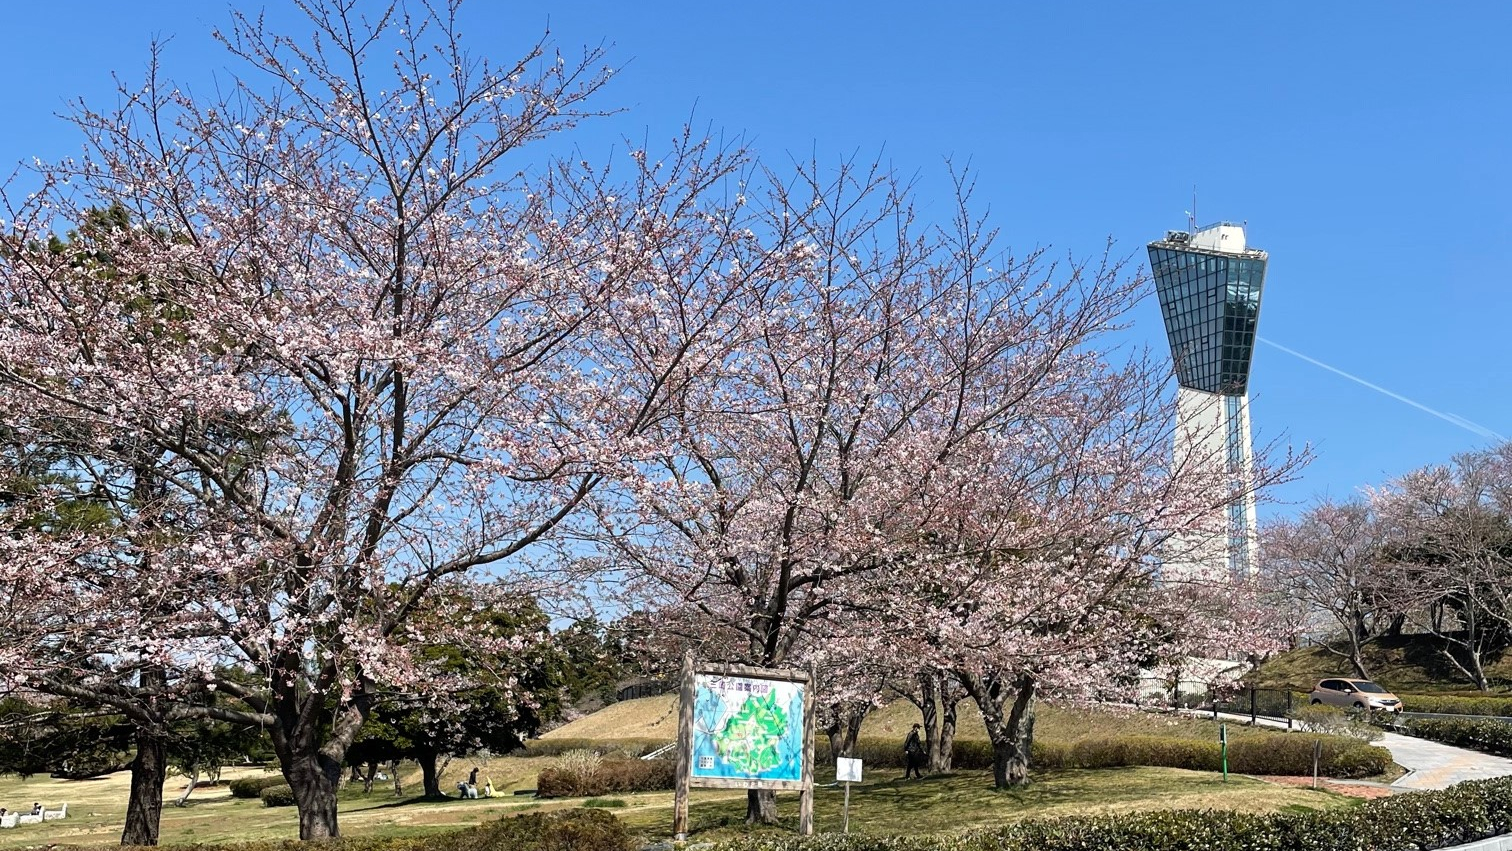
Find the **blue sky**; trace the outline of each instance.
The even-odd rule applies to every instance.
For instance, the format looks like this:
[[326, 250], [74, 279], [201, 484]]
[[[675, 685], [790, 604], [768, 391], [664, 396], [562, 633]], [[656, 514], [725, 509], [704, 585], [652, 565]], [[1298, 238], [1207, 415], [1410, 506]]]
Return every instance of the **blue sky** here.
[[[464, 8], [465, 33], [475, 49], [503, 59], [521, 52], [548, 22], [561, 47], [607, 43], [622, 71], [599, 102], [625, 111], [577, 132], [587, 154], [613, 150], [622, 137], [666, 139], [687, 119], [748, 140], [766, 157], [879, 155], [903, 172], [920, 174], [922, 193], [946, 214], [943, 160], [970, 161], [1009, 246], [1086, 255], [1111, 238], [1142, 265], [1144, 243], [1184, 224], [1195, 184], [1201, 220], [1247, 220], [1251, 244], [1271, 252], [1260, 335], [1440, 411], [1512, 435], [1508, 339], [1512, 163], [1512, 50], [1512, 4], [1493, 2], [1254, 3], [1006, 2], [581, 2], [547, 5], [471, 0]], [[208, 32], [227, 20], [225, 5], [199, 0], [57, 0], [10, 5], [0, 36], [0, 163], [75, 153], [79, 137], [55, 115], [70, 97], [110, 99], [112, 71], [136, 79], [153, 36], [173, 37], [164, 59], [170, 75], [199, 90], [230, 65]], [[1486, 443], [1485, 438], [1271, 347], [1258, 347], [1251, 386], [1256, 437], [1313, 445], [1318, 458], [1301, 479], [1277, 492], [1287, 502], [1348, 494], [1360, 486]], [[1135, 314], [1134, 339], [1165, 347], [1153, 295]], [[267, 3], [270, 20], [299, 23], [288, 3]]]

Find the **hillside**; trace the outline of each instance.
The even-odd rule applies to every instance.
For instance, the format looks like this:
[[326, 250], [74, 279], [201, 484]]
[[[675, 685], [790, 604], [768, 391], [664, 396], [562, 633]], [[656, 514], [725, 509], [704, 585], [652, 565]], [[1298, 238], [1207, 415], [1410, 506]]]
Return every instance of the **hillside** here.
[[[1402, 693], [1456, 693], [1477, 694], [1472, 683], [1444, 657], [1434, 639], [1421, 635], [1405, 635], [1396, 637], [1384, 637], [1367, 645], [1364, 656], [1373, 680], [1394, 691]], [[1254, 675], [1256, 685], [1266, 688], [1288, 688], [1304, 691], [1311, 689], [1321, 678], [1356, 675], [1343, 658], [1320, 647], [1306, 647], [1280, 655], [1264, 663]], [[1487, 662], [1487, 672], [1495, 692], [1512, 692], [1512, 654], [1504, 653]]]
[[[1037, 711], [1035, 733], [1040, 739], [1069, 742], [1096, 735], [1144, 734], [1215, 740], [1218, 726], [1203, 719], [1081, 707], [1060, 707], [1041, 703]], [[648, 739], [672, 742], [676, 736], [677, 695], [669, 694], [619, 702], [542, 735], [542, 741], [565, 740], [607, 741]], [[860, 738], [903, 741], [911, 725], [922, 720], [918, 708], [900, 698], [875, 709], [863, 722]], [[959, 705], [958, 738], [965, 740], [986, 740], [986, 733], [977, 708], [968, 700]], [[1248, 728], [1233, 728], [1233, 735], [1248, 735]]]

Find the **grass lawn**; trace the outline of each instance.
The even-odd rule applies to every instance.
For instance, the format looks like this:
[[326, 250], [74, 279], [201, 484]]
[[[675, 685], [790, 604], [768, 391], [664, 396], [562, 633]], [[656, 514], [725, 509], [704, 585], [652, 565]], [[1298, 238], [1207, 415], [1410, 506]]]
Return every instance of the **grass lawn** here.
[[[1226, 784], [1217, 774], [1163, 768], [1045, 771], [1024, 789], [995, 792], [989, 772], [965, 772], [904, 782], [899, 771], [870, 772], [865, 783], [852, 785], [850, 832], [877, 835], [946, 832], [999, 825], [1028, 818], [1159, 809], [1215, 809], [1257, 812], [1302, 809], [1328, 809], [1354, 806], [1358, 801], [1326, 791], [1285, 787], [1242, 776], [1231, 776]], [[745, 833], [745, 793], [719, 790], [694, 790], [690, 807], [690, 829], [695, 838], [706, 841]], [[628, 806], [612, 811], [646, 839], [665, 838], [671, 831], [671, 794], [616, 796]], [[817, 832], [840, 832], [844, 791], [837, 787], [821, 787], [815, 793], [815, 824]], [[797, 794], [778, 793], [783, 827], [770, 829], [785, 832], [797, 830]]]
[[[1235, 775], [1225, 785], [1216, 774], [1160, 768], [1036, 771], [1028, 788], [1000, 793], [993, 790], [988, 772], [970, 772], [904, 783], [898, 770], [868, 771], [868, 781], [852, 788], [852, 831], [873, 834], [935, 832], [994, 825], [1027, 817], [1160, 808], [1208, 808], [1259, 811], [1350, 806], [1354, 801], [1331, 792], [1283, 787]], [[25, 810], [36, 800], [51, 808], [69, 803], [69, 819], [0, 831], [0, 850], [53, 844], [104, 845], [118, 841], [128, 793], [127, 772], [81, 781], [0, 777], [0, 806]], [[476, 801], [395, 799], [391, 783], [380, 782], [368, 796], [357, 785], [341, 792], [341, 823], [343, 835], [408, 835], [460, 827], [522, 811], [580, 806], [580, 799], [541, 801], [525, 796]], [[164, 843], [208, 843], [298, 836], [295, 808], [264, 808], [259, 800], [232, 799], [223, 787], [197, 790], [186, 808], [164, 807], [161, 838]], [[1045, 706], [1039, 711], [1036, 736], [1068, 743], [1089, 735], [1144, 734], [1215, 740], [1218, 725], [1201, 719]], [[547, 734], [546, 738], [661, 738], [674, 715], [672, 695], [624, 702]], [[455, 760], [442, 772], [442, 790], [452, 789], [476, 763], [501, 792], [535, 788], [537, 774], [555, 758], [521, 756], [480, 761]], [[708, 837], [744, 832], [744, 791], [696, 790], [691, 811], [693, 829]], [[614, 796], [612, 812], [648, 838], [663, 838], [670, 830], [672, 798], [670, 791]], [[919, 713], [905, 701], [895, 701], [868, 716], [861, 736], [901, 740]], [[839, 830], [842, 791], [823, 787], [816, 792], [816, 823], [821, 831]], [[974, 706], [961, 704], [960, 735], [964, 740], [985, 737]], [[419, 771], [412, 765], [403, 773], [407, 795], [419, 793]], [[796, 795], [778, 796], [786, 819], [796, 825]], [[264, 773], [256, 767], [225, 770], [223, 780]], [[165, 794], [171, 801], [183, 790], [183, 778], [170, 778]], [[833, 778], [833, 766], [817, 766], [821, 784]], [[1231, 724], [1233, 738], [1256, 735], [1255, 731]]]
[[[0, 806], [29, 809], [34, 800], [53, 808], [67, 801], [69, 818], [0, 831], [0, 849], [60, 844], [96, 845], [117, 843], [123, 824], [128, 791], [128, 772], [119, 772], [99, 778], [75, 781], [36, 776], [23, 781], [13, 776], [0, 776]], [[392, 784], [380, 782], [367, 797], [357, 785], [341, 792], [341, 827], [344, 835], [411, 834], [465, 826], [513, 812], [571, 806], [577, 802], [538, 802], [532, 797], [479, 800], [422, 801], [416, 798], [395, 799]], [[185, 809], [164, 805], [161, 835], [163, 843], [187, 843], [298, 837], [297, 819], [294, 807], [266, 809], [258, 799], [233, 799], [224, 787], [196, 790]], [[480, 781], [489, 776], [500, 789], [534, 788], [536, 775], [550, 759], [507, 757], [480, 763]], [[465, 776], [474, 763], [454, 760], [442, 776], [443, 790]], [[403, 775], [406, 795], [416, 795], [420, 790], [418, 769], [411, 765]], [[236, 768], [223, 771], [222, 780], [264, 774], [260, 768]], [[170, 778], [165, 793], [171, 801], [182, 792], [184, 779]]]
[[[876, 834], [952, 831], [996, 825], [1028, 817], [1154, 809], [1192, 808], [1261, 811], [1352, 806], [1354, 800], [1330, 792], [1284, 787], [1236, 775], [1225, 783], [1215, 774], [1161, 768], [1043, 771], [1024, 789], [996, 793], [988, 772], [968, 772], [904, 782], [899, 771], [870, 771], [866, 783], [852, 785], [851, 831]], [[60, 845], [108, 845], [118, 841], [127, 793], [127, 776], [124, 772], [86, 781], [0, 778], [0, 804], [22, 806], [39, 799], [51, 807], [68, 800], [69, 819], [0, 831], [0, 849]], [[460, 827], [519, 812], [581, 806], [583, 799], [540, 801], [527, 797], [475, 801], [394, 799], [391, 788], [376, 787], [369, 797], [356, 788], [342, 792], [341, 819], [343, 835], [411, 835]], [[209, 843], [297, 836], [295, 808], [264, 808], [258, 800], [232, 799], [223, 788], [196, 791], [188, 808], [164, 807], [162, 830], [163, 843]], [[695, 790], [690, 811], [692, 829], [704, 839], [744, 833], [744, 791]], [[634, 831], [650, 839], [664, 838], [671, 830], [672, 793], [658, 792], [599, 798]], [[481, 772], [500, 785], [530, 787], [547, 758], [502, 758], [491, 761]], [[823, 832], [839, 831], [843, 790], [822, 786], [815, 792], [816, 827]], [[776, 831], [796, 829], [796, 794], [782, 793], [778, 803], [786, 824]], [[226, 779], [260, 773], [255, 769], [227, 770]], [[455, 763], [447, 777], [461, 776], [471, 765]], [[833, 778], [831, 769], [820, 769], [820, 782]]]

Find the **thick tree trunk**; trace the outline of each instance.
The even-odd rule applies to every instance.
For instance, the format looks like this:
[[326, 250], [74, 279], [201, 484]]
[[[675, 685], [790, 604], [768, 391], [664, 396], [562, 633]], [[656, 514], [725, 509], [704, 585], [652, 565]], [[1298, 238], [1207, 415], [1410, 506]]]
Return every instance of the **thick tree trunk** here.
[[428, 798], [438, 798], [445, 797], [439, 785], [439, 772], [437, 766], [438, 755], [434, 752], [420, 752], [416, 758], [422, 772], [423, 795]]
[[158, 845], [164, 783], [167, 775], [166, 743], [140, 726], [136, 737], [137, 753], [130, 766], [130, 791], [121, 845]]
[[746, 819], [746, 824], [764, 824], [773, 825], [778, 824], [778, 818], [776, 805], [775, 792], [770, 790], [753, 790], [748, 790], [748, 809]]
[[[959, 678], [980, 709], [994, 755], [994, 784], [1000, 790], [1027, 783], [1032, 745], [1036, 683], [1030, 674], [1020, 674], [1009, 687], [997, 678], [988, 679], [972, 673], [963, 673]], [[1004, 717], [1004, 708], [1010, 695], [1013, 702], [1008, 714]]]
[[341, 777], [341, 764], [322, 753], [300, 754], [283, 766], [283, 773], [292, 790], [298, 810], [301, 840], [321, 840], [339, 837], [337, 794]]
[[[365, 693], [358, 694], [331, 714], [322, 711], [326, 695], [315, 687], [301, 695], [291, 681], [275, 682], [272, 700], [277, 722], [270, 730], [283, 774], [292, 790], [299, 817], [301, 841], [339, 838], [337, 792], [340, 788], [346, 754], [371, 707], [371, 696]], [[334, 682], [334, 671], [326, 671], [321, 682]]]
[[403, 787], [402, 780], [399, 769], [400, 767], [400, 761], [396, 759], [390, 762], [390, 771], [393, 781], [393, 785], [395, 797], [403, 798]]

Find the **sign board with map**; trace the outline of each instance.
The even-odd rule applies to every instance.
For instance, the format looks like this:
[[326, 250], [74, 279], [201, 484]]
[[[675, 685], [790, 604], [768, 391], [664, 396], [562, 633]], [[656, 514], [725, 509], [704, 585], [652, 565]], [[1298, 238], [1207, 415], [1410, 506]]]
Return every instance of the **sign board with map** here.
[[692, 787], [802, 791], [800, 806], [800, 833], [808, 834], [812, 828], [812, 680], [807, 672], [755, 668], [737, 665], [695, 665], [685, 658], [680, 710], [678, 780], [674, 814], [674, 834], [685, 834], [687, 788]]

